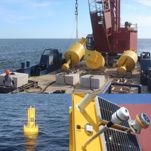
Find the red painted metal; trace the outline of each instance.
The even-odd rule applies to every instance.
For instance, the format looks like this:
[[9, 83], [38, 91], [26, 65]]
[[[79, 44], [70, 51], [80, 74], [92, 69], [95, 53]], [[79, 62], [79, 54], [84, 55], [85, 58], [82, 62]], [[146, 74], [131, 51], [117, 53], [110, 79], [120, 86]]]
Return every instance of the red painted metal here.
[[89, 0], [90, 15], [91, 19], [93, 33], [95, 44], [95, 49], [100, 52], [108, 52], [112, 54], [123, 53], [123, 51], [130, 49], [136, 50], [137, 48], [137, 27], [129, 26], [124, 25], [126, 26], [121, 27], [120, 22], [120, 0]]
[[[136, 115], [142, 112], [144, 112], [150, 116], [151, 118], [151, 104], [124, 104], [120, 105], [123, 106], [127, 108], [128, 108], [129, 112], [130, 112], [133, 119], [137, 116]], [[151, 142], [150, 144], [151, 136], [151, 127], [147, 128], [149, 129], [142, 130], [141, 134], [137, 136], [139, 137], [138, 138], [140, 142], [142, 149], [142, 151], [150, 151], [151, 149]]]

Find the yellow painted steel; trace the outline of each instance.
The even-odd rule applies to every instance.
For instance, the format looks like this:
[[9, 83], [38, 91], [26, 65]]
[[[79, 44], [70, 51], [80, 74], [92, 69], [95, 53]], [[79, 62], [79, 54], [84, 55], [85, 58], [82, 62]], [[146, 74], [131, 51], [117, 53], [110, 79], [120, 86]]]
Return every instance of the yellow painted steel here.
[[[84, 149], [82, 147], [87, 140], [99, 130], [97, 118], [95, 106], [95, 102], [93, 101], [86, 107], [85, 112], [84, 111], [82, 115], [78, 110], [77, 111], [76, 105], [83, 99], [84, 95], [73, 95], [72, 98], [72, 113], [70, 113], [70, 143], [69, 150], [72, 151], [102, 151], [101, 142], [100, 138], [98, 137], [94, 140]], [[94, 129], [93, 128], [93, 133], [92, 135], [88, 135], [85, 131], [84, 126], [85, 128], [86, 124], [90, 124], [92, 125]]]
[[137, 56], [136, 52], [135, 52], [131, 50], [126, 50], [128, 51], [125, 51], [119, 59], [118, 62], [118, 70], [117, 68], [118, 73], [123, 74], [127, 72], [131, 72], [135, 67], [136, 64], [138, 60], [138, 56]]
[[69, 115], [69, 151], [73, 151], [73, 137], [72, 124], [72, 110], [70, 110]]
[[104, 67], [105, 63], [105, 60], [101, 53], [95, 50], [96, 51], [93, 51], [87, 50], [85, 56], [85, 62], [87, 67], [94, 70], [97, 69], [102, 68], [100, 67]]
[[36, 112], [35, 108], [31, 107], [29, 108], [28, 109], [28, 116], [27, 125], [24, 125], [24, 130], [23, 128], [24, 134], [26, 137], [31, 137], [31, 139], [33, 135], [34, 136], [38, 135], [39, 129], [37, 124], [36, 126], [36, 120], [35, 116]]
[[80, 41], [74, 44], [68, 49], [64, 55], [66, 62], [67, 63], [63, 64], [62, 69], [66, 71], [67, 70], [71, 67], [79, 63], [82, 58], [85, 54], [85, 47], [84, 47], [86, 43], [86, 39], [84, 38], [83, 37]]

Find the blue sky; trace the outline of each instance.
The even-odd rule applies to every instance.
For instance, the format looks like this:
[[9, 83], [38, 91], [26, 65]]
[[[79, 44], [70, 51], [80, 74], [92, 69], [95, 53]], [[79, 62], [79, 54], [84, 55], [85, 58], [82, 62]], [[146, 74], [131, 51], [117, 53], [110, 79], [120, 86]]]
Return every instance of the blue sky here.
[[[0, 38], [75, 38], [75, 29], [74, 6], [75, 0], [0, 0]], [[123, 24], [127, 20], [133, 23], [137, 23], [138, 25], [139, 33], [138, 31], [139, 38], [151, 38], [151, 0], [121, 0], [121, 20]], [[79, 33], [80, 37], [85, 36], [89, 33], [91, 33], [91, 25], [89, 15], [88, 4], [88, 0], [79, 0]]]

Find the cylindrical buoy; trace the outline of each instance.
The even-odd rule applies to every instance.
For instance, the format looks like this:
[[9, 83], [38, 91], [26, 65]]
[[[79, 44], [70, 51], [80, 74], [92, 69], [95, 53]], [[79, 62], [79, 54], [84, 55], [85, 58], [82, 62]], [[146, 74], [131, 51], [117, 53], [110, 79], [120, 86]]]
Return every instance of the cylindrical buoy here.
[[138, 56], [137, 56], [136, 52], [135, 52], [131, 50], [126, 50], [128, 51], [125, 51], [119, 59], [117, 65], [118, 63], [118, 70], [117, 68], [118, 73], [123, 74], [127, 72], [131, 72], [135, 67], [136, 64], [138, 60]]
[[151, 126], [151, 122], [150, 118], [147, 114], [142, 112], [142, 113], [136, 115], [136, 118], [134, 120], [130, 120], [129, 123], [130, 126], [132, 131], [136, 133], [137, 134], [141, 134], [141, 131], [142, 129], [146, 129], [150, 127]]
[[87, 67], [94, 70], [98, 69], [102, 67], [104, 67], [105, 63], [105, 60], [101, 53], [95, 50], [96, 51], [87, 50], [85, 56], [85, 62]]
[[127, 108], [123, 107], [121, 107], [121, 108], [116, 111], [116, 112], [112, 114], [112, 117], [111, 122], [115, 124], [119, 124], [123, 122], [123, 121], [127, 121], [129, 119], [130, 115], [130, 114]]
[[148, 115], [144, 113], [139, 113], [141, 114], [136, 115], [136, 119], [137, 123], [141, 126], [141, 128], [145, 129], [149, 127], [151, 124], [151, 123], [150, 119]]
[[69, 68], [79, 63], [82, 58], [85, 54], [85, 47], [84, 47], [86, 43], [86, 39], [84, 38], [83, 37], [80, 41], [72, 45], [67, 51], [64, 56], [65, 58], [66, 62], [67, 63], [63, 64], [62, 69], [66, 71], [67, 70], [69, 70]]
[[24, 130], [24, 134], [26, 137], [30, 137], [34, 135], [34, 136], [37, 135], [38, 135], [39, 129], [37, 124], [36, 126], [36, 118], [35, 117], [36, 113], [36, 109], [32, 107], [28, 108], [28, 116], [27, 125], [24, 125], [23, 132]]

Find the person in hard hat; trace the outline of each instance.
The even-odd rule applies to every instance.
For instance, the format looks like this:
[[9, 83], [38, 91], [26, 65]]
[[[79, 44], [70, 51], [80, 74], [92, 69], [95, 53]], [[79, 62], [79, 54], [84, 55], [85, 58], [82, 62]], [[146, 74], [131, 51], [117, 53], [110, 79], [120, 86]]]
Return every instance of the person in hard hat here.
[[10, 70], [6, 70], [6, 74], [4, 78], [3, 84], [5, 85], [3, 86], [14, 86], [14, 82], [10, 75]]

